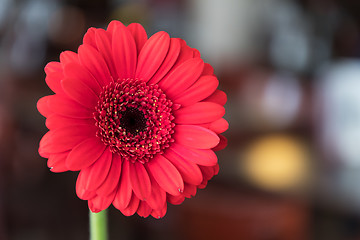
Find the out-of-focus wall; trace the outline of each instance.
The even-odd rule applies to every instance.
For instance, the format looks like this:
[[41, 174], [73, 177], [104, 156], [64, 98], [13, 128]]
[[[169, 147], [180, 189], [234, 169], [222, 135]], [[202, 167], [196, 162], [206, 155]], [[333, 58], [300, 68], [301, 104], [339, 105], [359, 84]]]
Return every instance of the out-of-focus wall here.
[[221, 87], [228, 95], [225, 117], [231, 125], [225, 135], [229, 141], [227, 149], [218, 152], [220, 172], [204, 190], [199, 190], [196, 196], [179, 206], [169, 206], [167, 215], [163, 220], [143, 219], [137, 216], [125, 217], [111, 206], [109, 216], [111, 239], [227, 239], [268, 240], [272, 239], [299, 240], [313, 239], [346, 240], [360, 239], [359, 192], [358, 188], [360, 155], [359, 144], [360, 101], [359, 97], [360, 15], [360, 2], [350, 0], [176, 0], [172, 1], [160, 0], [79, 0], [71, 1], [49, 0], [0, 0], [0, 239], [88, 239], [87, 204], [75, 196], [76, 173], [53, 174], [47, 169], [46, 161], [37, 154], [39, 140], [46, 131], [44, 119], [36, 110], [36, 100], [52, 92], [45, 85], [43, 68], [48, 61], [58, 60], [61, 51], [68, 50], [76, 51], [88, 26], [105, 27], [111, 19], [118, 19], [125, 23], [140, 22], [146, 27], [149, 36], [159, 30], [165, 30], [173, 36], [185, 39], [190, 46], [199, 49], [203, 58], [214, 66]]

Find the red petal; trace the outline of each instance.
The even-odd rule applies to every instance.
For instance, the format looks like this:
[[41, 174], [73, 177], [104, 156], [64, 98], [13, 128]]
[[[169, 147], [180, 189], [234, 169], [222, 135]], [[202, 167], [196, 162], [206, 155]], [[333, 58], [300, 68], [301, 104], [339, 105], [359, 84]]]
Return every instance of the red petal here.
[[184, 91], [189, 87], [199, 78], [203, 68], [204, 62], [199, 58], [194, 59], [190, 59], [186, 61], [179, 66], [172, 72], [166, 76], [159, 82], [159, 86], [163, 89], [170, 98], [172, 98], [180, 94]]
[[204, 189], [207, 185], [208, 181], [204, 180], [202, 184], [198, 185], [197, 188], [202, 189]]
[[86, 85], [93, 90], [93, 92], [97, 94], [98, 96], [102, 89], [99, 83], [89, 71], [83, 66], [77, 63], [69, 63], [64, 66], [64, 74], [65, 76], [82, 82], [82, 83]]
[[48, 105], [52, 110], [52, 111], [60, 115], [68, 117], [84, 119], [85, 118], [93, 118], [93, 111], [90, 110], [84, 107], [75, 101], [69, 98], [61, 96], [56, 95], [52, 95], [50, 99], [49, 97], [48, 104]]
[[176, 154], [171, 148], [166, 151], [164, 155], [177, 169], [181, 175], [184, 181], [185, 182], [196, 185], [200, 184], [203, 180], [201, 171], [197, 165], [191, 161], [188, 161], [184, 159], [177, 154]]
[[206, 181], [210, 180], [213, 176], [217, 174], [218, 164], [214, 165], [216, 166], [209, 166], [211, 167], [204, 166], [200, 166], [200, 170], [201, 170], [204, 177], [204, 181]]
[[96, 28], [95, 28], [92, 27], [88, 29], [83, 38], [83, 43], [91, 46], [96, 49], [97, 49], [96, 41], [95, 40], [95, 36]]
[[154, 210], [151, 212], [151, 216], [152, 216], [157, 219], [159, 219], [165, 216], [167, 209], [167, 204], [163, 204], [165, 205], [159, 210]]
[[135, 77], [143, 80], [147, 82], [155, 73], [163, 62], [166, 55], [169, 49], [170, 42], [170, 38], [167, 33], [162, 31], [155, 34], [151, 37], [149, 39], [145, 44], [140, 53], [138, 57], [138, 63], [136, 71]]
[[180, 52], [180, 40], [176, 38], [171, 38], [170, 40], [170, 44], [169, 49], [165, 58], [161, 65], [157, 71], [152, 77], [149, 82], [149, 84], [155, 84], [159, 82], [170, 70], [172, 68], [178, 57]]
[[184, 191], [183, 195], [187, 198], [191, 198], [191, 197], [196, 195], [197, 187], [195, 185], [189, 184], [185, 184], [184, 189]]
[[178, 57], [174, 65], [174, 69], [175, 68], [180, 65], [187, 60], [188, 60], [194, 57], [193, 52], [192, 48], [191, 48], [186, 44], [185, 40], [181, 39], [179, 39], [181, 47], [179, 56]]
[[61, 86], [61, 80], [62, 80], [64, 76], [62, 72], [59, 72], [55, 73], [47, 74], [45, 81], [46, 83], [53, 92], [59, 94], [64, 94], [63, 90]]
[[66, 64], [76, 62], [74, 63], [79, 63], [79, 59], [77, 54], [75, 52], [69, 51], [65, 51], [60, 54], [60, 61], [63, 67], [66, 65]]
[[128, 28], [128, 29], [132, 35], [136, 44], [137, 54], [138, 56], [140, 52], [144, 45], [147, 40], [147, 35], [145, 30], [140, 23], [132, 23], [126, 27]]
[[91, 127], [95, 126], [95, 121], [93, 118], [83, 119], [79, 119], [66, 117], [59, 115], [55, 114], [51, 114], [46, 120], [46, 124], [47, 128], [53, 130], [57, 128], [67, 127], [77, 125], [88, 125]]
[[[45, 158], [48, 158], [51, 152], [49, 151], [51, 146], [53, 137], [53, 132], [55, 131], [48, 131], [42, 138], [40, 141], [38, 152], [39, 152], [39, 155]], [[56, 153], [60, 153], [63, 152], [63, 151], [59, 151]], [[67, 150], [63, 150], [65, 151]]]
[[217, 175], [219, 172], [219, 168], [220, 170], [219, 164], [215, 164], [217, 165], [213, 166], [214, 170], [214, 175]]
[[130, 163], [130, 177], [131, 183], [133, 190], [137, 197], [141, 200], [146, 200], [149, 196], [151, 193], [151, 184], [149, 176], [143, 164], [137, 161], [134, 163]]
[[165, 203], [166, 205], [166, 193], [158, 184], [152, 175], [149, 175], [151, 180], [151, 194], [149, 198], [148, 198], [146, 202], [148, 203], [151, 208], [156, 209], [162, 209], [164, 205]]
[[140, 202], [137, 212], [138, 215], [145, 218], [149, 216], [152, 211], [152, 208], [144, 201], [140, 201]]
[[46, 76], [45, 80], [47, 84], [52, 91], [56, 93], [63, 93], [63, 91], [61, 87], [60, 82], [63, 77], [63, 69], [60, 63], [58, 62], [49, 62], [45, 67], [44, 71], [45, 69]]
[[209, 129], [215, 132], [216, 133], [222, 133], [226, 131], [228, 129], [229, 125], [227, 121], [223, 118], [222, 118], [220, 119], [219, 119], [213, 122], [209, 125]]
[[48, 160], [47, 165], [53, 173], [54, 172], [61, 172], [68, 171], [67, 166], [66, 168], [65, 162], [66, 158], [69, 153], [69, 151], [66, 151], [66, 152], [55, 154], [51, 154], [51, 155]]
[[53, 61], [53, 62], [46, 63], [48, 64], [45, 66], [44, 70], [47, 75], [50, 74], [62, 72], [62, 66], [60, 62]]
[[182, 108], [174, 112], [175, 119], [174, 122], [178, 124], [199, 124], [211, 122], [215, 121], [219, 119], [225, 114], [225, 110], [224, 107], [218, 104], [210, 102], [199, 102], [192, 105]]
[[65, 160], [67, 156], [70, 151], [68, 151], [64, 152], [55, 154], [51, 154], [51, 155], [48, 160], [47, 162], [47, 166], [50, 168], [54, 166], [57, 162], [61, 161], [65, 161]]
[[193, 162], [200, 165], [207, 166], [212, 166], [216, 164], [217, 164], [217, 157], [215, 153], [211, 150], [204, 150], [198, 149], [188, 148], [179, 144], [174, 143], [171, 145], [171, 149], [175, 152], [180, 156], [186, 160], [189, 161]]
[[211, 150], [215, 151], [219, 151], [223, 149], [227, 146], [227, 140], [224, 136], [219, 134], [220, 141], [218, 145]]
[[118, 154], [113, 154], [112, 161], [112, 162], [109, 173], [103, 183], [96, 191], [97, 195], [105, 196], [109, 194], [115, 190], [118, 185], [120, 178], [122, 161], [120, 155]]
[[115, 31], [115, 29], [119, 27], [119, 25], [123, 24], [121, 22], [116, 20], [112, 20], [109, 24], [106, 31], [112, 36], [114, 31]]
[[58, 173], [62, 172], [69, 171], [66, 166], [65, 161], [60, 161], [50, 169], [51, 172]]
[[201, 55], [198, 49], [194, 48], [192, 48], [193, 54], [193, 58], [200, 58], [201, 56]]
[[139, 204], [140, 201], [139, 198], [136, 197], [133, 193], [130, 201], [128, 205], [125, 209], [118, 209], [126, 216], [130, 216], [132, 215], [137, 211]]
[[203, 71], [202, 75], [212, 75], [214, 74], [214, 70], [212, 66], [210, 64], [206, 63], [205, 62]]
[[132, 188], [130, 179], [129, 174], [130, 163], [126, 160], [127, 161], [123, 161], [121, 174], [120, 178], [119, 185], [113, 204], [117, 209], [125, 209], [128, 205], [132, 195]]
[[88, 199], [88, 204], [89, 208], [91, 211], [96, 213], [106, 209], [109, 207], [113, 200], [115, 196], [116, 192], [115, 191], [110, 194], [106, 196], [99, 196], [99, 195], [89, 200]]
[[167, 201], [172, 204], [174, 205], [178, 205], [182, 203], [185, 199], [185, 196], [183, 195], [175, 196], [168, 194], [167, 197]]
[[227, 96], [224, 92], [220, 90], [216, 90], [212, 95], [205, 99], [203, 100], [209, 102], [213, 102], [219, 104], [223, 106], [227, 101]]
[[79, 174], [76, 182], [76, 193], [79, 198], [83, 200], [88, 200], [94, 198], [96, 195], [95, 191], [88, 191], [84, 186], [85, 182], [83, 180], [85, 179], [80, 176], [83, 174], [81, 170]]
[[109, 70], [105, 61], [101, 55], [96, 49], [89, 45], [84, 44], [79, 47], [78, 51], [80, 61], [82, 65], [86, 67], [89, 72], [93, 75], [95, 79], [99, 82], [100, 86], [104, 86], [109, 84], [112, 80]]
[[76, 171], [83, 169], [89, 166], [99, 159], [99, 158], [103, 153], [106, 147], [100, 140], [100, 139], [96, 137], [92, 137], [87, 139], [76, 146], [75, 146], [69, 154], [66, 160], [66, 164], [69, 169], [69, 170]]
[[174, 129], [175, 132], [173, 136], [176, 142], [185, 146], [192, 147], [190, 148], [205, 149], [209, 149], [216, 146], [219, 142], [220, 141], [218, 136], [212, 131], [203, 127], [198, 126], [194, 125], [176, 125]]
[[37, 108], [41, 115], [45, 116], [43, 117], [48, 117], [52, 112], [51, 108], [50, 108], [48, 103], [49, 101], [53, 96], [54, 95], [49, 95], [51, 96], [46, 96], [39, 99], [37, 103]]
[[[106, 149], [101, 155], [93, 164], [88, 167], [84, 169], [81, 167], [83, 173], [81, 177], [84, 178], [84, 188], [90, 191], [96, 190], [104, 181], [108, 174], [110, 169], [112, 158], [112, 154], [109, 149]], [[94, 155], [97, 155], [97, 152], [95, 152]], [[98, 146], [94, 146], [95, 148]]]
[[109, 69], [110, 73], [113, 78], [113, 79], [117, 79], [118, 77], [112, 55], [112, 49], [111, 36], [109, 33], [102, 29], [97, 29], [95, 37], [96, 37], [96, 42], [100, 53], [103, 57]]
[[82, 105], [92, 110], [95, 110], [95, 106], [96, 106], [99, 99], [97, 95], [85, 84], [82, 82], [75, 79], [66, 78], [64, 79], [63, 79], [61, 83], [64, 90], [67, 94], [69, 96], [76, 101]]
[[56, 129], [50, 131], [44, 135], [40, 142], [39, 151], [40, 155], [44, 153], [59, 153], [64, 152], [70, 150], [78, 144], [90, 137], [94, 137], [96, 131], [95, 127], [90, 127], [86, 125], [75, 125], [77, 126], [72, 126]]
[[147, 168], [150, 172], [161, 188], [173, 195], [179, 195], [183, 190], [184, 185], [183, 180], [180, 174], [173, 164], [170, 163], [167, 159], [160, 155], [157, 155], [157, 156], [149, 161], [146, 165]]
[[135, 73], [136, 68], [137, 56], [137, 52], [135, 42], [133, 37], [130, 32], [123, 24], [119, 22], [114, 29], [112, 41], [113, 58], [118, 75], [120, 79], [133, 78]]
[[218, 79], [214, 76], [207, 75], [205, 76], [201, 76], [194, 84], [179, 95], [174, 99], [174, 102], [182, 105], [183, 106], [187, 106], [195, 103], [204, 99], [205, 98], [210, 96], [215, 91], [219, 84], [219, 83]]

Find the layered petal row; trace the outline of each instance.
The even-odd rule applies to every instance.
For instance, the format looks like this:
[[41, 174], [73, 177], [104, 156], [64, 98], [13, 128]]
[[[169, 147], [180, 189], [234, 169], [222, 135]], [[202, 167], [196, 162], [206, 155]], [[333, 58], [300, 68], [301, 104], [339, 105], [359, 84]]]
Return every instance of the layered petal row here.
[[158, 32], [149, 38], [141, 24], [134, 23], [127, 26], [118, 21], [112, 21], [106, 29], [89, 28], [77, 52], [66, 51], [60, 54], [60, 62], [49, 62], [45, 67], [46, 83], [54, 94], [40, 99], [37, 104], [38, 111], [46, 118], [46, 125], [49, 130], [40, 141], [39, 152], [41, 156], [48, 159], [48, 167], [54, 172], [79, 171], [76, 186], [76, 192], [79, 198], [87, 201], [91, 211], [98, 212], [108, 208], [111, 204], [128, 217], [136, 213], [140, 216], [160, 218], [166, 214], [168, 203], [179, 205], [186, 198], [194, 197], [197, 190], [205, 187], [210, 179], [219, 172], [218, 160], [215, 152], [226, 147], [227, 139], [221, 134], [228, 129], [228, 123], [223, 117], [225, 113], [226, 94], [217, 88], [219, 84], [212, 67], [201, 59], [199, 51], [188, 46], [184, 40], [170, 37], [166, 32]]

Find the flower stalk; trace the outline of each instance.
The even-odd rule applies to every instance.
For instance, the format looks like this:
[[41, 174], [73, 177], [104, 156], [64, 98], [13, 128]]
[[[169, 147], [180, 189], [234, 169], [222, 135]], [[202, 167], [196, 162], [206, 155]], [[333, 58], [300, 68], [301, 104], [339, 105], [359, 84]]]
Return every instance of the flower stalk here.
[[104, 210], [98, 213], [94, 213], [90, 211], [89, 211], [90, 231], [90, 240], [107, 240], [108, 238], [107, 219], [107, 209]]

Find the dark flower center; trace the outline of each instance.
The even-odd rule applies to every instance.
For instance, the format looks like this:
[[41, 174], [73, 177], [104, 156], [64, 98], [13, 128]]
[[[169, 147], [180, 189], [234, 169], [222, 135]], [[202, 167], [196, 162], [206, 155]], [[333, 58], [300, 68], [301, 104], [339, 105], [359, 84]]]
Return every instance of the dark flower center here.
[[130, 79], [123, 79], [105, 86], [100, 94], [98, 103], [95, 109], [94, 116], [98, 130], [96, 135], [100, 138], [105, 145], [109, 146], [111, 151], [119, 154], [123, 158], [133, 162], [138, 161], [142, 163], [147, 162], [157, 154], [162, 154], [165, 149], [168, 148], [170, 143], [173, 142], [172, 135], [175, 124], [171, 121], [174, 119], [172, 112], [172, 103], [163, 92], [156, 84], [148, 85], [142, 81]]
[[144, 113], [135, 108], [129, 108], [124, 111], [121, 112], [122, 118], [118, 121], [120, 122], [120, 126], [126, 130], [128, 132], [135, 136], [146, 129], [147, 125], [146, 124], [147, 120], [145, 117]]

